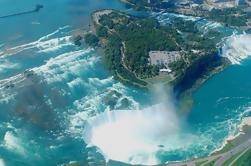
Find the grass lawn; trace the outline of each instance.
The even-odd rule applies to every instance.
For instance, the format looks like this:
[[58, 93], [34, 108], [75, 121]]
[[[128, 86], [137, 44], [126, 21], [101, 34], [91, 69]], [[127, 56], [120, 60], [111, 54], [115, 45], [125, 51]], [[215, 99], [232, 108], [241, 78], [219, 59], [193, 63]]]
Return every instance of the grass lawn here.
[[234, 161], [237, 157], [238, 159], [239, 155], [244, 151], [240, 151], [242, 152], [237, 153], [231, 157], [227, 160], [226, 160], [225, 164], [224, 162], [222, 166], [229, 166], [230, 162], [231, 164], [233, 160]]
[[236, 145], [233, 141], [229, 141], [229, 142], [223, 147], [224, 148], [219, 151], [215, 153], [217, 154], [224, 153], [229, 151], [235, 147]]
[[204, 166], [213, 166], [218, 159], [214, 159], [216, 160], [213, 160], [205, 164], [202, 165]]
[[[215, 163], [220, 157], [216, 158], [215, 159], [208, 162], [208, 160], [204, 161], [203, 160], [203, 164], [201, 161], [200, 166], [213, 166]], [[196, 165], [197, 166], [197, 162]]]
[[250, 166], [251, 164], [251, 148], [243, 154], [233, 165], [236, 166]]
[[205, 161], [196, 162], [195, 164], [196, 166], [200, 166], [207, 162], [209, 160], [203, 160]]

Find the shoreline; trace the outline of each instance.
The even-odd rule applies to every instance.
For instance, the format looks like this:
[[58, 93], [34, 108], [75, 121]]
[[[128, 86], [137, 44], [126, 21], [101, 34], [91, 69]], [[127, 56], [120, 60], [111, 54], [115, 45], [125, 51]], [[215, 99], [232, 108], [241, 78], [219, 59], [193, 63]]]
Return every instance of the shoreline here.
[[[228, 67], [230, 63], [226, 58], [220, 56], [219, 53], [217, 53], [219, 57], [221, 57], [222, 61], [224, 61], [221, 65], [213, 67], [212, 66], [212, 70], [205, 71], [205, 73], [199, 76], [195, 79], [194, 84], [190, 87], [181, 92], [181, 96], [193, 93], [195, 91], [200, 88], [203, 84], [205, 82], [213, 76], [221, 72], [226, 68]], [[119, 75], [115, 74], [118, 80], [128, 85], [135, 86], [139, 88], [147, 89], [152, 86], [151, 85], [152, 82], [158, 82], [164, 79], [166, 80], [171, 77], [168, 75], [165, 76], [161, 75], [156, 76], [151, 78], [143, 79], [139, 79], [147, 83], [149, 85], [142, 85], [138, 83], [133, 82], [126, 79], [125, 79]], [[98, 10], [94, 11], [91, 15], [90, 24], [90, 32], [94, 34], [96, 34], [96, 29], [94, 28], [100, 24], [98, 21], [100, 15], [109, 13], [114, 12], [119, 12], [123, 14], [127, 14], [116, 10], [108, 9], [104, 9], [102, 10]], [[167, 83], [167, 86], [172, 86], [173, 88], [174, 89], [177, 83], [180, 78], [177, 78], [173, 80], [168, 79], [170, 80], [164, 84], [166, 85]], [[100, 48], [98, 49], [103, 49], [102, 43], [101, 46], [97, 46]], [[127, 0], [122, 0], [120, 1], [125, 2], [129, 3]], [[177, 93], [178, 95], [179, 91], [178, 91], [174, 93]], [[97, 14], [98, 12], [98, 16]]]
[[238, 143], [243, 141], [246, 140], [249, 135], [251, 135], [251, 116], [243, 118], [241, 122], [238, 126], [238, 130], [236, 135], [229, 136], [223, 143], [221, 147], [212, 152], [211, 155], [218, 154], [226, 151], [233, 148], [233, 147], [238, 146]]
[[[191, 88], [185, 90], [184, 95], [190, 95], [200, 88], [206, 81], [215, 75], [223, 71], [229, 66], [230, 62], [227, 58], [225, 61], [222, 65], [217, 66], [212, 69], [210, 69], [203, 74], [202, 76], [197, 79]], [[229, 142], [231, 143], [231, 141], [238, 139], [240, 136], [245, 135], [243, 136], [248, 135], [249, 132], [243, 132], [247, 130], [243, 129], [247, 126], [251, 127], [251, 118], [247, 117], [247, 119], [245, 118], [244, 117], [243, 121], [239, 127], [238, 126], [239, 130], [238, 134], [226, 140], [226, 143], [223, 143], [222, 147], [218, 149], [217, 149], [213, 152], [207, 157], [217, 157], [214, 155], [218, 155], [218, 154], [222, 155], [227, 152], [222, 153], [221, 150], [228, 146]], [[202, 158], [192, 159], [191, 160], [185, 161], [180, 161], [179, 163], [185, 162], [189, 162], [199, 160], [205, 159], [206, 157]], [[92, 21], [97, 20], [98, 19], [96, 19], [92, 17]], [[95, 21], [93, 25], [95, 26]], [[93, 27], [94, 29], [96, 28], [94, 27]], [[238, 146], [238, 145], [239, 144], [235, 145]], [[226, 151], [228, 152], [230, 151]], [[93, 17], [93, 14], [92, 15]], [[251, 132], [250, 133], [251, 135]]]
[[[194, 165], [200, 165], [201, 162], [203, 165], [211, 163], [217, 163], [216, 165], [220, 163], [225, 164], [228, 160], [230, 158], [224, 158], [225, 156], [230, 155], [230, 157], [234, 156], [236, 153], [236, 149], [249, 149], [244, 146], [250, 144], [251, 138], [250, 139], [251, 133], [251, 116], [250, 116], [242, 119], [242, 121], [240, 125], [238, 125], [238, 130], [239, 130], [237, 135], [231, 137], [231, 136], [226, 140], [221, 148], [216, 150], [207, 156], [205, 157], [192, 158], [188, 160], [172, 162], [165, 164], [168, 166], [175, 166]], [[235, 152], [235, 154], [231, 154], [234, 152]]]

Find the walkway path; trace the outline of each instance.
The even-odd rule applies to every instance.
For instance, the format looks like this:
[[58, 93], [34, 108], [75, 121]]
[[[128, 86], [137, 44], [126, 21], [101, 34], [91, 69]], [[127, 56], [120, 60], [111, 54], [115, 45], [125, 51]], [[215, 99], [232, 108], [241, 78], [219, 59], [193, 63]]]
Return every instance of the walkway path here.
[[218, 160], [216, 161], [215, 166], [222, 166], [223, 163], [234, 155], [244, 150], [249, 148], [251, 145], [251, 139], [249, 139], [249, 140], [243, 143], [229, 151], [221, 155], [223, 156]]
[[170, 166], [185, 166], [183, 165], [190, 166], [195, 166], [197, 162], [208, 161], [201, 165], [206, 165], [204, 164], [211, 162], [209, 161], [217, 160], [214, 165], [215, 166], [221, 166], [229, 159], [236, 154], [246, 150], [250, 148], [248, 147], [251, 147], [251, 137], [250, 139], [243, 143], [237, 146], [231, 150], [227, 152], [215, 155], [210, 156], [208, 157], [195, 160], [183, 162], [177, 163], [172, 163], [167, 165]]

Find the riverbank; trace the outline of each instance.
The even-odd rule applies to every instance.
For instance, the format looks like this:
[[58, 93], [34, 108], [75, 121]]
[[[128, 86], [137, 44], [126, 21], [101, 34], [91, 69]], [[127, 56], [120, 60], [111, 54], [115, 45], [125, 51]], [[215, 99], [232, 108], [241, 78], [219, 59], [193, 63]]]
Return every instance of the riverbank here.
[[[179, 19], [174, 23], [175, 28], [194, 36], [188, 39], [190, 42], [183, 41], [181, 40], [182, 36], [178, 33], [168, 32], [173, 30], [172, 29], [165, 27], [160, 26], [153, 18], [146, 18], [142, 19], [133, 17], [121, 12], [113, 10], [99, 10], [91, 14], [91, 31], [99, 38], [102, 49], [116, 50], [116, 58], [121, 57], [121, 59], [117, 59], [114, 64], [111, 60], [115, 58], [115, 53], [108, 54], [109, 51], [105, 51], [106, 63], [109, 64], [107, 68], [112, 68], [112, 73], [122, 82], [143, 88], [151, 87], [151, 84], [164, 80], [168, 86], [174, 86], [174, 88], [180, 94], [188, 90], [192, 92], [200, 86], [204, 82], [213, 75], [223, 70], [226, 66], [226, 60], [222, 63], [219, 57], [209, 50], [216, 49], [206, 46], [209, 45], [216, 45], [216, 42], [206, 37], [201, 38], [191, 30], [196, 26], [190, 23], [188, 23]], [[148, 55], [143, 50], [135, 49], [136, 45], [139, 48], [143, 48], [147, 50], [164, 50], [162, 49], [171, 50], [181, 50], [180, 52], [183, 58], [173, 64], [175, 68], [172, 73], [159, 74], [155, 73], [160, 69], [160, 66], [152, 66], [147, 63]], [[156, 26], [158, 32], [163, 34], [157, 38], [164, 36], [169, 40], [167, 45], [164, 39], [154, 41], [157, 37], [152, 37], [147, 40], [147, 35], [143, 37], [144, 39], [140, 41], [142, 37], [137, 37], [137, 42], [132, 45], [129, 43], [136, 42], [129, 39], [135, 38], [140, 33], [148, 34], [155, 33], [146, 27], [152, 25]], [[137, 26], [143, 23], [145, 28], [139, 28], [135, 31], [128, 32], [130, 31], [121, 28], [129, 25], [131, 26], [135, 23], [139, 24]], [[193, 75], [192, 84], [191, 79], [187, 79], [187, 73], [194, 73], [193, 71], [203, 66], [204, 69], [197, 75]], [[193, 47], [200, 49], [200, 55], [189, 53], [190, 43], [193, 43]], [[207, 40], [206, 43], [195, 44], [197, 40]], [[108, 46], [111, 40], [117, 40], [117, 44], [115, 44]], [[159, 45], [154, 46], [154, 44], [147, 44], [148, 40], [154, 43], [159, 43]], [[133, 54], [135, 57], [139, 57], [137, 60], [129, 56]], [[184, 27], [179, 27], [180, 24], [185, 24], [185, 30]], [[110, 55], [110, 60], [107, 61], [107, 56]], [[208, 62], [205, 62], [206, 57], [208, 57]], [[129, 52], [134, 49], [134, 52]], [[124, 71], [127, 71], [126, 76]], [[135, 65], [136, 61], [138, 65]], [[183, 64], [183, 67], [179, 66]], [[121, 65], [119, 68], [120, 63], [121, 61]], [[115, 66], [117, 66], [115, 71]], [[187, 86], [186, 84], [191, 84]]]
[[247, 117], [243, 119], [241, 124], [238, 127], [239, 131], [237, 135], [230, 137], [227, 139], [220, 149], [216, 150], [213, 154], [217, 154], [224, 153], [231, 150], [232, 149], [242, 143], [245, 142], [251, 138], [251, 117]]
[[[195, 85], [199, 86], [198, 87], [194, 87], [193, 91], [194, 90], [195, 90], [208, 79], [213, 75], [219, 72], [220, 72], [226, 68], [224, 67], [227, 67], [229, 63], [230, 62], [226, 60], [225, 64], [224, 62], [225, 65], [215, 68], [215, 70], [210, 70], [206, 72], [208, 72], [207, 74], [209, 75], [203, 75], [203, 77], [202, 78], [197, 80]], [[208, 160], [205, 162], [216, 162], [216, 158], [218, 161], [218, 157], [225, 155], [229, 156], [229, 153], [227, 152], [223, 154], [218, 154], [220, 155], [216, 157], [214, 156], [211, 158], [209, 158], [214, 160]], [[106, 40], [103, 41], [106, 42]]]
[[213, 21], [222, 23], [226, 25], [227, 26], [237, 27], [246, 30], [251, 27], [250, 26], [250, 21], [251, 19], [249, 18], [250, 4], [242, 5], [237, 5], [234, 1], [230, 2], [230, 6], [228, 1], [223, 3], [221, 2], [213, 2], [207, 3], [209, 2], [205, 1], [201, 3], [190, 1], [185, 3], [181, 2], [174, 3], [172, 2], [164, 2], [156, 1], [151, 3], [147, 3], [146, 1], [141, 0], [136, 2], [128, 0], [122, 0], [120, 1], [138, 10], [164, 11], [180, 14], [185, 15], [204, 18]]
[[251, 154], [247, 154], [250, 150], [249, 151], [251, 144], [251, 117], [247, 117], [242, 120], [242, 122], [239, 126], [240, 133], [237, 135], [228, 139], [225, 144], [221, 148], [210, 155], [211, 156], [201, 158], [193, 159], [187, 161], [174, 163], [167, 164], [167, 166], [182, 166], [186, 165], [207, 166], [211, 165], [214, 166], [227, 166], [232, 165], [242, 158], [242, 156], [245, 157]]

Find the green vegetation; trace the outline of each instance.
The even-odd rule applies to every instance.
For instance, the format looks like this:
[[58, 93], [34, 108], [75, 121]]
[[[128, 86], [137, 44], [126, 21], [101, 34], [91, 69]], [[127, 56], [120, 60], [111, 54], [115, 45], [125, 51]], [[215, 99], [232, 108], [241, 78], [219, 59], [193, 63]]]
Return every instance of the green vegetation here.
[[147, 8], [158, 7], [162, 7], [163, 3], [162, 0], [151, 0], [151, 2], [149, 5], [148, 0], [125, 0], [129, 3], [127, 4], [133, 4], [132, 7], [136, 10], [146, 10]]
[[[128, 28], [118, 29], [119, 33], [123, 41], [125, 41], [125, 63], [129, 68], [132, 72], [136, 74], [136, 76], [143, 78], [147, 78], [158, 75], [158, 66], [152, 66], [148, 65], [149, 51], [152, 50], [166, 50], [170, 51], [179, 50], [178, 46], [173, 40], [175, 39], [169, 33], [158, 27], [157, 21], [150, 19], [145, 20], [139, 20], [134, 24], [130, 24]], [[134, 26], [139, 22], [140, 27]]]
[[84, 38], [86, 43], [91, 46], [94, 47], [98, 46], [99, 42], [99, 40], [97, 36], [93, 34], [89, 33], [85, 35]]
[[196, 162], [195, 165], [197, 166], [201, 166], [209, 160], [203, 160], [205, 161]]
[[146, 86], [146, 84], [145, 82], [141, 80], [136, 78], [134, 74], [125, 69], [121, 63], [119, 63], [121, 60], [121, 49], [120, 51], [122, 44], [121, 46], [121, 41], [119, 37], [115, 35], [109, 35], [109, 36], [107, 39], [107, 43], [105, 47], [105, 61], [108, 68], [112, 71], [116, 78], [117, 78], [126, 83], [134, 82], [140, 85]]
[[203, 166], [214, 166], [214, 165], [219, 158], [215, 159], [207, 163], [203, 164]]
[[222, 149], [218, 152], [216, 154], [224, 153], [229, 151], [235, 147], [236, 147], [236, 142], [235, 144], [232, 140], [231, 142], [229, 142], [222, 148], [224, 149]]
[[[173, 72], [172, 74], [174, 77], [168, 77], [169, 82], [173, 80], [182, 80], [188, 70], [192, 72], [194, 64], [196, 64], [200, 67], [200, 63], [206, 67], [206, 65], [210, 65], [212, 67], [216, 67], [214, 62], [215, 58], [216, 44], [219, 40], [220, 34], [214, 31], [209, 31], [206, 33], [199, 31], [194, 22], [178, 18], [171, 20], [170, 25], [164, 26], [160, 25], [156, 19], [148, 17], [146, 18], [137, 18], [117, 11], [113, 11], [108, 14], [103, 14], [95, 25], [96, 34], [101, 42], [104, 49], [106, 65], [112, 71], [116, 78], [124, 82], [143, 86], [147, 86], [148, 83], [154, 82], [151, 78], [159, 76], [159, 69], [164, 67], [161, 65], [150, 65], [149, 60], [149, 51], [159, 50], [160, 51], [178, 51], [182, 57], [181, 59], [169, 65]], [[196, 49], [196, 53], [192, 51]], [[208, 60], [208, 64], [204, 62]]]
[[[106, 41], [104, 45], [105, 51], [105, 57], [106, 63], [109, 69], [114, 72], [117, 78], [131, 82], [135, 82], [142, 85], [146, 86], [146, 82], [140, 79], [150, 78], [158, 75], [159, 66], [152, 66], [148, 64], [148, 54], [150, 50], [179, 50], [178, 46], [177, 46], [168, 32], [161, 28], [157, 20], [151, 18], [141, 19], [130, 17], [126, 15], [119, 13], [114, 12], [108, 15], [103, 15], [100, 20], [100, 25], [96, 25], [96, 30], [98, 37]], [[124, 57], [121, 55], [124, 54]]]
[[238, 152], [240, 153], [237, 153], [229, 158], [229, 159], [225, 161], [227, 162], [224, 162], [222, 166], [229, 166], [235, 159], [239, 157], [239, 155], [243, 152]]
[[227, 142], [227, 143], [221, 150], [216, 152], [215, 154], [219, 154], [227, 152], [234, 148], [241, 143], [248, 140], [250, 138], [251, 132], [251, 127], [249, 126], [244, 126], [243, 129], [243, 133], [244, 133], [246, 134], [241, 134], [233, 140]]
[[102, 37], [108, 37], [108, 32], [106, 28], [102, 26], [97, 26], [96, 28], [96, 32], [97, 36]]
[[249, 17], [248, 16], [242, 9], [238, 8], [226, 8], [224, 9], [214, 9], [208, 12], [208, 16], [206, 18], [213, 20], [213, 21], [225, 23], [226, 25], [235, 26], [245, 26], [247, 25], [247, 21]]
[[251, 148], [248, 150], [241, 156], [240, 157], [235, 163], [232, 164], [235, 166], [250, 166], [251, 164]]
[[[249, 18], [250, 18], [251, 14], [251, 12], [247, 12], [242, 9], [246, 8], [242, 6], [240, 7], [227, 8], [219, 9], [215, 9], [215, 8], [211, 10], [205, 9], [201, 6], [200, 7], [194, 8], [190, 10], [189, 9], [187, 14], [195, 16], [203, 17], [210, 20], [218, 22], [223, 23], [227, 26], [246, 26]], [[135, 8], [133, 9], [142, 10], [150, 9], [152, 10], [165, 9], [166, 11], [176, 13], [183, 14], [183, 9], [184, 8], [175, 6], [172, 2], [168, 3], [164, 2], [160, 0], [152, 0], [151, 4], [147, 3], [147, 0], [128, 0], [126, 1], [130, 3], [128, 4], [134, 4], [131, 6]]]

